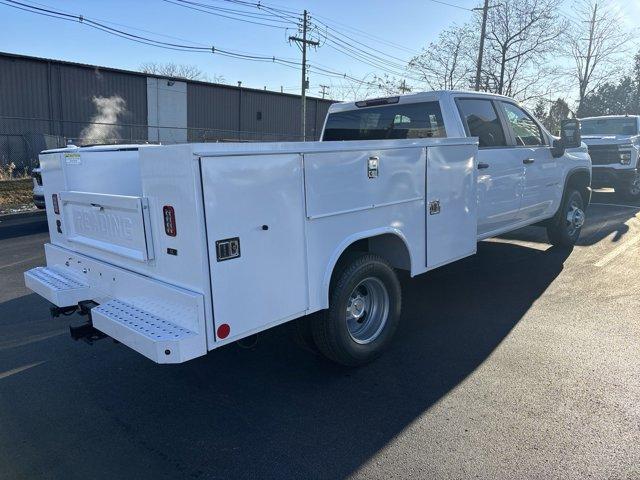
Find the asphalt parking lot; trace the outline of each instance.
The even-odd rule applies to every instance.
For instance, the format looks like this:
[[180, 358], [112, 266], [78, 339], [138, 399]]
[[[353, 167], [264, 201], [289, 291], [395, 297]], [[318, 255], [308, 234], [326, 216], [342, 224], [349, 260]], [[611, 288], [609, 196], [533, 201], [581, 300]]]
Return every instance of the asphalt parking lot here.
[[49, 238], [42, 223], [26, 220], [0, 223], [0, 479], [65, 479], [362, 478], [575, 478], [640, 479], [640, 208], [626, 204], [611, 192], [596, 193], [579, 245], [570, 252], [549, 247], [543, 230], [533, 227], [480, 243], [478, 255], [413, 279], [403, 279], [404, 303], [402, 322], [390, 352], [374, 363], [358, 370], [336, 367], [293, 343], [288, 325], [261, 334], [255, 347], [230, 345], [183, 365], [159, 366], [123, 346], [104, 339], [93, 346], [71, 340], [67, 332], [68, 318], [49, 319], [47, 302], [23, 287], [22, 271], [44, 263], [42, 244]]

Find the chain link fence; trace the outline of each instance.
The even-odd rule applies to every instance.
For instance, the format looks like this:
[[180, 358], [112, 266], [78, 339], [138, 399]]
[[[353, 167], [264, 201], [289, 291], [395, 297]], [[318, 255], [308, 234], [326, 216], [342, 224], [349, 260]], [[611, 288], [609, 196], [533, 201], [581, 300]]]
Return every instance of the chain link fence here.
[[63, 147], [69, 145], [84, 146], [100, 144], [161, 144], [216, 142], [250, 142], [265, 141], [276, 142], [299, 141], [303, 138], [297, 133], [279, 133], [242, 131], [211, 128], [184, 128], [161, 126], [118, 123], [84, 122], [0, 115], [0, 171], [16, 176], [29, 174], [38, 164], [38, 154], [43, 150]]

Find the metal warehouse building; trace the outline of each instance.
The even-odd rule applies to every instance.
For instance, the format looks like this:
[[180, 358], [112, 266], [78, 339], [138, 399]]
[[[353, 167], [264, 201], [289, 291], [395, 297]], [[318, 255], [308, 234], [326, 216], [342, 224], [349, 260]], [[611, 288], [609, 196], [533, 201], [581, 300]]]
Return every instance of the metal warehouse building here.
[[[29, 167], [36, 165], [38, 152], [42, 149], [65, 145], [68, 140], [78, 144], [104, 142], [161, 142], [166, 143], [212, 141], [300, 141], [300, 97], [296, 95], [152, 75], [129, 71], [12, 54], [0, 52], [0, 163]], [[331, 101], [307, 97], [307, 138], [318, 138]]]

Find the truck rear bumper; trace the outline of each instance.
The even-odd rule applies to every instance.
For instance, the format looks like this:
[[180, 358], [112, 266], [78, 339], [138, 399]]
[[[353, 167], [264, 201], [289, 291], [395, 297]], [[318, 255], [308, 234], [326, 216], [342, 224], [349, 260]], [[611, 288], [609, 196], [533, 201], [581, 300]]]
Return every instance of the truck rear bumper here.
[[180, 363], [205, 354], [207, 349], [203, 295], [139, 275], [111, 265], [50, 244], [45, 244], [47, 267], [37, 267], [24, 273], [26, 286], [59, 307], [70, 307], [89, 299], [99, 304], [91, 310], [92, 321], [95, 328], [158, 363]]

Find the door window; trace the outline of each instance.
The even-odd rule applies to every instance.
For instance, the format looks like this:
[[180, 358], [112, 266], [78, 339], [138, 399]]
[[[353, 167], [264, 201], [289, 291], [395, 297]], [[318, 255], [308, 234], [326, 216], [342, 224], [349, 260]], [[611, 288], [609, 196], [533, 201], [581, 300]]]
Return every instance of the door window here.
[[491, 100], [479, 99], [462, 99], [458, 102], [460, 112], [465, 122], [470, 136], [479, 138], [479, 147], [495, 147], [506, 146], [506, 137], [499, 118]]
[[519, 107], [511, 103], [502, 102], [508, 122], [514, 134], [517, 146], [537, 146], [545, 144], [541, 130], [532, 117]]

